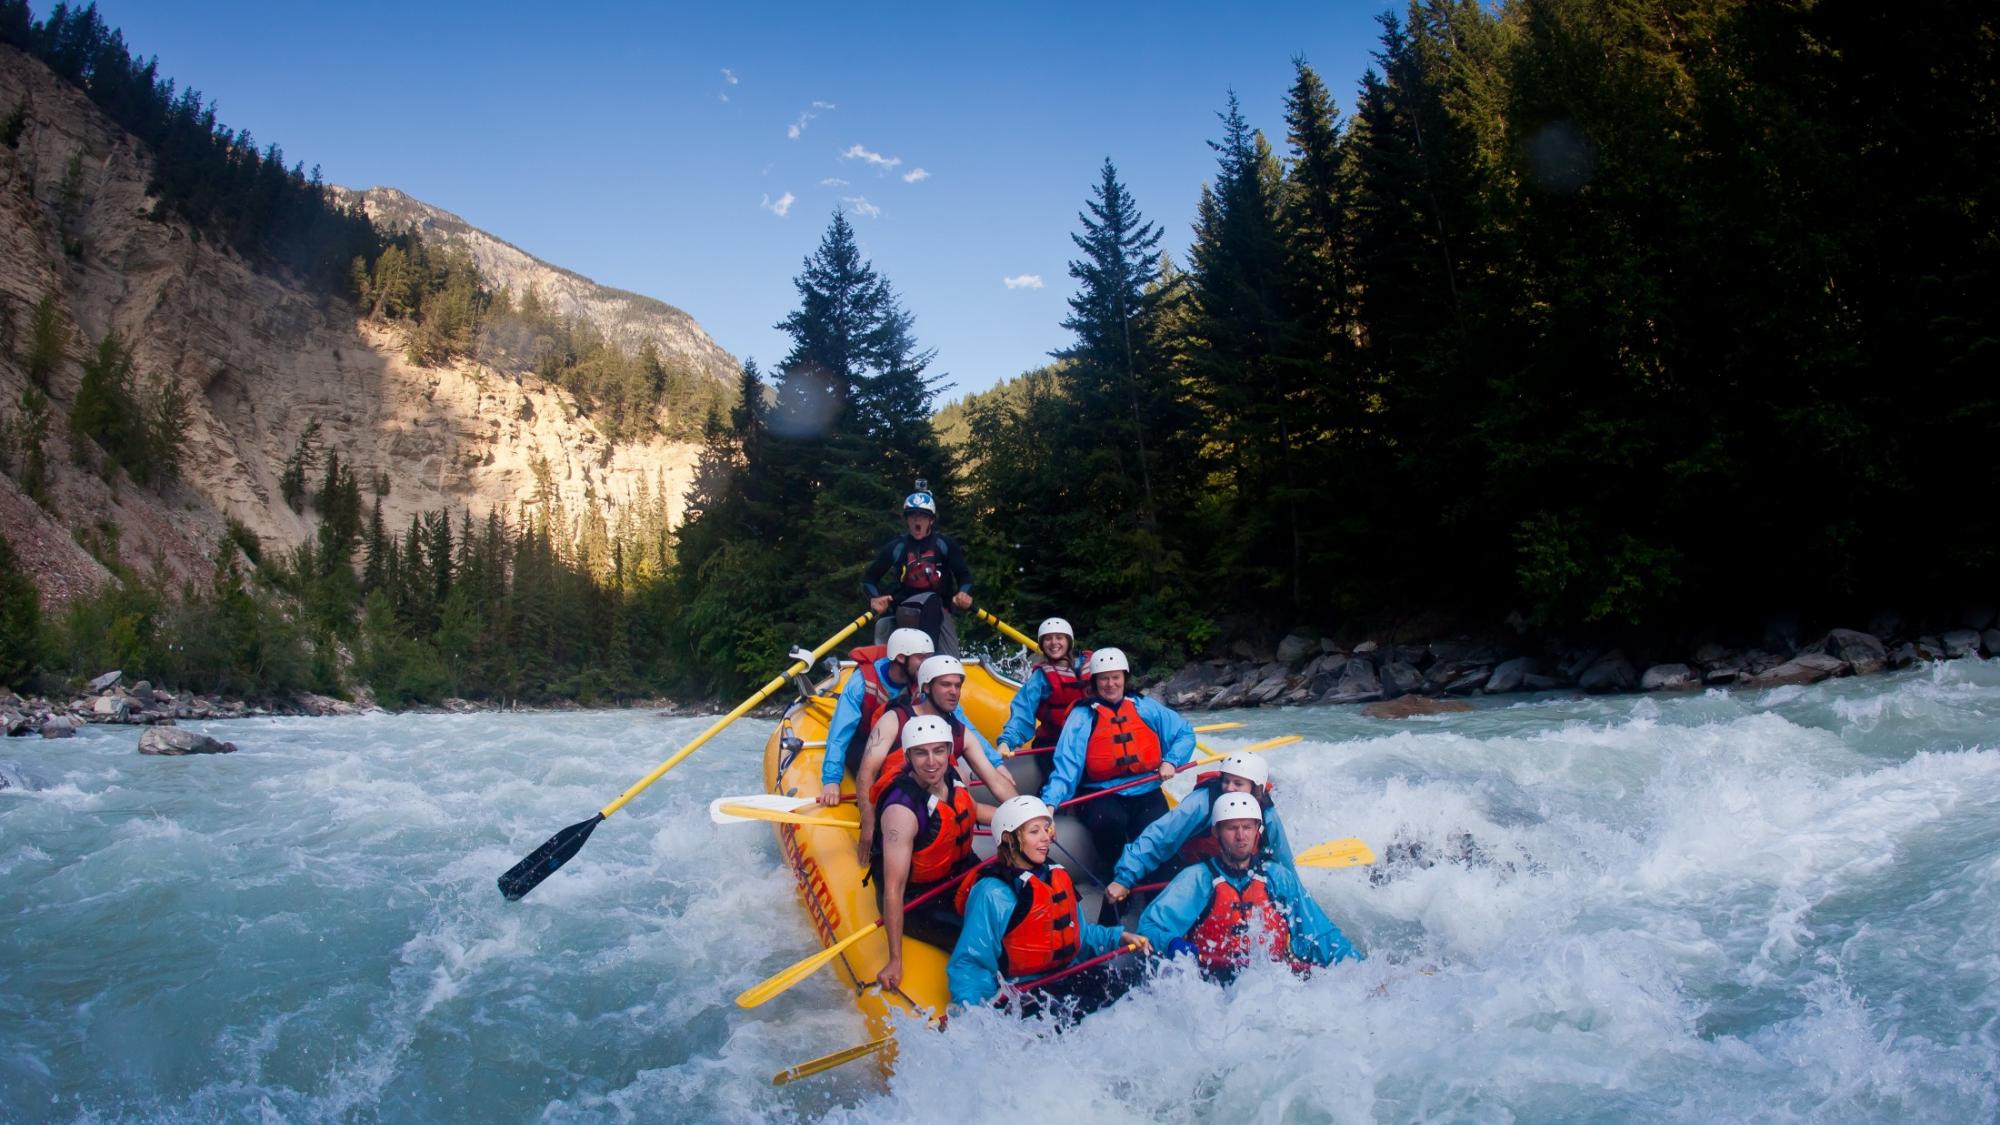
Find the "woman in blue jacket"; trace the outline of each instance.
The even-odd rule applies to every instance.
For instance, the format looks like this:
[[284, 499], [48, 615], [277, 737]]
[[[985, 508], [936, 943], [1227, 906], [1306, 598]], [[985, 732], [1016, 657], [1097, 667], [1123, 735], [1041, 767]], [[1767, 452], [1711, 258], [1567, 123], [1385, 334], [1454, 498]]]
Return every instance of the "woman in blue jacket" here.
[[1093, 693], [1071, 710], [1053, 754], [1050, 776], [1041, 793], [1042, 801], [1057, 809], [1079, 789], [1100, 789], [1145, 780], [1113, 795], [1078, 805], [1073, 811], [1092, 838], [1100, 864], [1107, 869], [1125, 847], [1168, 810], [1159, 786], [1191, 758], [1196, 743], [1193, 728], [1183, 717], [1156, 701], [1127, 694], [1129, 663], [1121, 649], [1107, 648], [1095, 651], [1087, 668]]
[[[1010, 798], [994, 811], [990, 826], [998, 845], [995, 864], [959, 891], [964, 925], [946, 968], [952, 1001], [957, 1006], [988, 1004], [1003, 991], [1049, 976], [1127, 944], [1147, 952], [1151, 947], [1140, 935], [1086, 922], [1078, 906], [1075, 885], [1062, 865], [1048, 861], [1055, 834], [1052, 809], [1030, 794]], [[1021, 1014], [1031, 1015], [1062, 1002], [1066, 1012], [1079, 1018], [1121, 996], [1141, 967], [1137, 959], [1117, 958], [1019, 996]]]

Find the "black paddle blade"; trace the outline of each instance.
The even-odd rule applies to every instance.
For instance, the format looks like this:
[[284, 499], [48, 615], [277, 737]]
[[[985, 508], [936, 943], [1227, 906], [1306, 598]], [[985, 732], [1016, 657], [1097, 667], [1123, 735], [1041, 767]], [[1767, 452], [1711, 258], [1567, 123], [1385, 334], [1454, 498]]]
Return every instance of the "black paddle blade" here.
[[500, 877], [497, 882], [504, 897], [510, 901], [519, 900], [562, 866], [578, 852], [599, 823], [606, 818], [600, 813], [587, 820], [565, 828]]

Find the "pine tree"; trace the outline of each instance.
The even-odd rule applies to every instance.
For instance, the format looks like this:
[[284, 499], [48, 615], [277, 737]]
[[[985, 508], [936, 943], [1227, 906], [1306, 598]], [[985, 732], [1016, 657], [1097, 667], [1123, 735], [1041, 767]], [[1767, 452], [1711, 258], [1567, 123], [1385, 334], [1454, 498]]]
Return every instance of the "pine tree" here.
[[0, 686], [25, 690], [39, 660], [41, 647], [39, 591], [20, 567], [13, 549], [5, 535], [0, 535]]

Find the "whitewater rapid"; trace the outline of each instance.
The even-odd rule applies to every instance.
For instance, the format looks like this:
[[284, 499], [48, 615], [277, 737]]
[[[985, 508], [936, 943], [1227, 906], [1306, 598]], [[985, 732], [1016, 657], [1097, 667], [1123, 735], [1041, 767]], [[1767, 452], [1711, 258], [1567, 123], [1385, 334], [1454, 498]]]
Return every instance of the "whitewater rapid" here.
[[0, 742], [0, 1120], [25, 1121], [239, 1121], [960, 1120], [1989, 1121], [2000, 1115], [2000, 661], [1966, 661], [1807, 688], [1665, 697], [1490, 699], [1468, 714], [1389, 722], [1340, 708], [1250, 712], [1216, 747], [1289, 732], [1308, 740], [1269, 754], [1295, 845], [1358, 834], [1384, 859], [1374, 870], [1306, 871], [1304, 881], [1369, 958], [1307, 979], [1257, 970], [1226, 992], [1175, 970], [1061, 1037], [984, 1011], [959, 1017], [945, 1036], [910, 1029], [891, 1084], [864, 1062], [778, 1089], [775, 1070], [862, 1041], [866, 1030], [830, 972], [749, 1013], [732, 996], [817, 947], [767, 829], [709, 823], [711, 797], [757, 790], [765, 724], [743, 721], [599, 828], [579, 857], [518, 904], [502, 901], [493, 879], [552, 832], [593, 812], [710, 721], [624, 713], [265, 719], [199, 725], [243, 747], [230, 757], [141, 758], [133, 728], [90, 727], [74, 740]]

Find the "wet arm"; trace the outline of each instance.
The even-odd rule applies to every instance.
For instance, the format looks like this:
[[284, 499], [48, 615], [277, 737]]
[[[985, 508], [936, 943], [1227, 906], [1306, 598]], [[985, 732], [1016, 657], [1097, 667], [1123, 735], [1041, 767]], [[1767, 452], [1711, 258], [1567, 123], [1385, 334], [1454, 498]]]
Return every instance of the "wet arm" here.
[[1093, 710], [1080, 704], [1071, 711], [1053, 753], [1049, 776], [1041, 795], [1043, 801], [1055, 808], [1073, 795], [1082, 772], [1093, 719]]
[[1173, 809], [1155, 821], [1135, 840], [1126, 846], [1115, 865], [1113, 880], [1129, 889], [1138, 884], [1143, 877], [1176, 854], [1190, 837], [1206, 825], [1209, 812], [1209, 798], [1205, 789], [1196, 789]]
[[999, 950], [1006, 923], [1013, 910], [1013, 893], [1004, 885], [992, 880], [980, 880], [968, 896], [964, 925], [947, 965], [947, 975], [952, 1003], [963, 1006], [983, 1005], [999, 991]]
[[1269, 886], [1288, 916], [1291, 933], [1291, 953], [1299, 959], [1320, 965], [1331, 965], [1348, 959], [1359, 960], [1363, 957], [1339, 928], [1304, 889], [1297, 877], [1288, 867], [1267, 868], [1266, 878]]
[[849, 674], [848, 680], [839, 695], [827, 733], [821, 775], [822, 785], [838, 785], [845, 769], [845, 752], [853, 737], [860, 721], [862, 700], [865, 693], [865, 684], [858, 670]]
[[1032, 669], [1012, 701], [1008, 719], [998, 741], [1017, 750], [1032, 745], [1036, 724], [1036, 714], [1047, 692], [1046, 678]]

